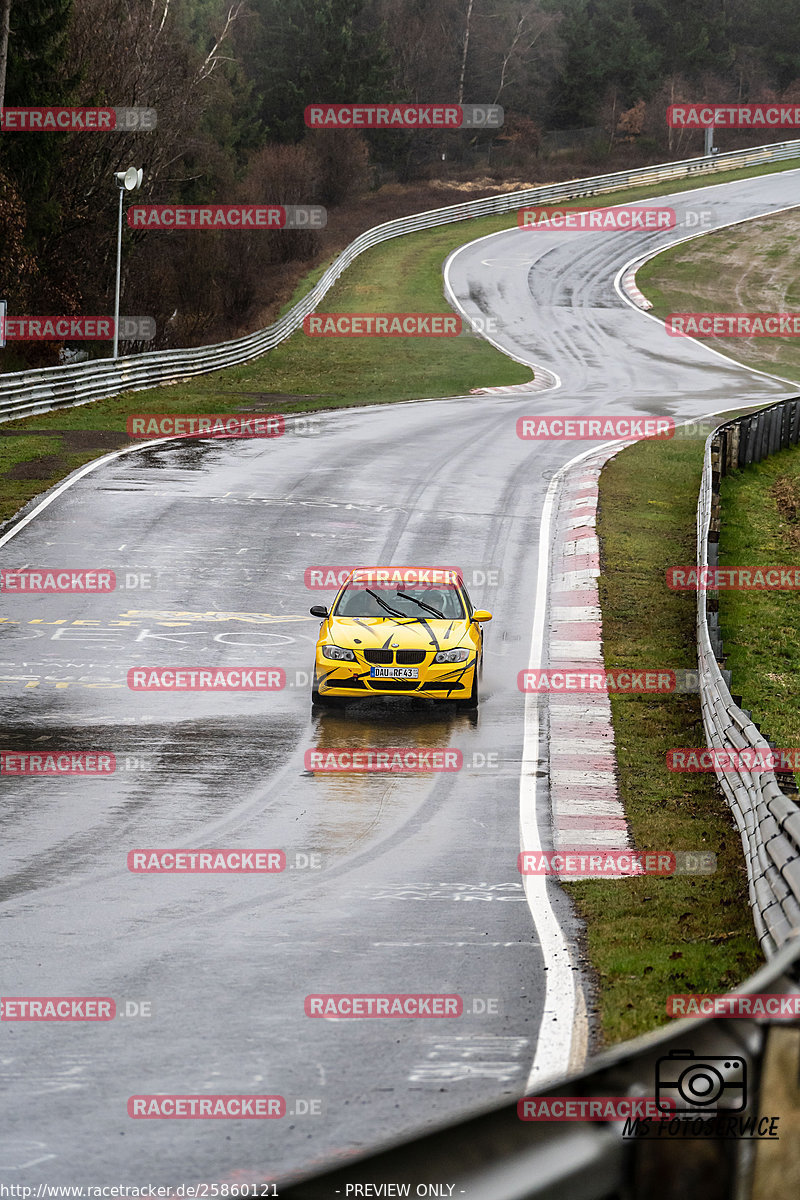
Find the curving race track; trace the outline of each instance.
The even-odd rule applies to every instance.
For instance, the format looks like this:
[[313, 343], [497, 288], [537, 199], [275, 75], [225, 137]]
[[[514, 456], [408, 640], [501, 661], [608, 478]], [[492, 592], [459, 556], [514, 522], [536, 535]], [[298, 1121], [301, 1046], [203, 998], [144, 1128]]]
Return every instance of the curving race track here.
[[[668, 338], [659, 322], [630, 309], [613, 285], [625, 262], [688, 231], [654, 234], [505, 232], [466, 245], [446, 265], [448, 284], [464, 311], [498, 318], [496, 345], [561, 377], [560, 391], [465, 397], [321, 415], [319, 436], [287, 436], [276, 441], [157, 445], [108, 457], [3, 538], [3, 567], [94, 567], [151, 575], [152, 586], [95, 597], [3, 596], [0, 690], [5, 749], [112, 750], [120, 765], [111, 778], [3, 779], [5, 996], [111, 996], [119, 1009], [149, 1001], [153, 1015], [95, 1023], [5, 1023], [2, 1052], [8, 1099], [0, 1141], [0, 1181], [5, 1183], [236, 1180], [279, 1178], [522, 1093], [533, 1068], [538, 1078], [581, 1061], [584, 1029], [572, 1020], [574, 922], [556, 887], [528, 905], [516, 869], [521, 811], [547, 844], [546, 759], [521, 765], [526, 709], [515, 679], [528, 660], [535, 607], [547, 598], [538, 565], [540, 521], [550, 473], [587, 447], [573, 442], [522, 442], [515, 436], [516, 417], [528, 413], [697, 415], [777, 399], [791, 386], [741, 368], [690, 341]], [[490, 609], [482, 703], [478, 719], [400, 702], [311, 718], [307, 677], [318, 623], [307, 608], [332, 597], [304, 586], [307, 566], [364, 563], [456, 564], [475, 577], [473, 603]], [[130, 848], [177, 846], [284, 848], [291, 869], [273, 876], [133, 875], [125, 867]], [[153, 1093], [281, 1094], [297, 1112], [274, 1122], [132, 1121], [125, 1111], [129, 1095]], [[466, 767], [456, 774], [315, 776], [304, 769], [306, 749], [357, 745], [461, 748]], [[309, 1020], [302, 1001], [314, 992], [440, 992], [464, 996], [465, 1014], [455, 1020]], [[130, 666], [281, 666], [289, 685], [272, 693], [138, 694], [125, 686]], [[795, 171], [654, 201], [713, 214], [708, 228], [796, 204]], [[318, 1115], [300, 1115], [297, 1099], [322, 1103]]]

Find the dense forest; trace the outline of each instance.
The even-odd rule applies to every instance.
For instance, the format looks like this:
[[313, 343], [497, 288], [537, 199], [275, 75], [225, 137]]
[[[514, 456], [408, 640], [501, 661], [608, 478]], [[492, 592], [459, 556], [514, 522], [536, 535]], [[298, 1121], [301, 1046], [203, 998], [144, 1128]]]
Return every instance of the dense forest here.
[[[331, 222], [381, 189], [394, 188], [396, 215], [403, 213], [403, 188], [436, 181], [482, 181], [484, 194], [508, 180], [535, 182], [702, 153], [703, 134], [667, 129], [664, 109], [679, 100], [800, 100], [800, 25], [794, 0], [10, 0], [4, 105], [146, 106], [158, 110], [156, 131], [0, 134], [0, 293], [14, 314], [101, 314], [113, 309], [118, 194], [112, 172], [131, 165], [144, 167], [143, 202], [250, 201], [323, 204]], [[260, 318], [280, 287], [286, 265], [314, 263], [322, 244], [317, 232], [130, 232], [124, 238], [124, 312], [155, 316], [158, 332], [155, 346], [193, 344], [239, 331]], [[497, 103], [506, 111], [501, 131], [336, 131], [305, 128], [303, 110], [311, 102], [383, 101]], [[6, 350], [2, 368], [55, 360], [55, 346]], [[716, 139], [723, 148], [779, 140], [776, 135], [729, 130]]]

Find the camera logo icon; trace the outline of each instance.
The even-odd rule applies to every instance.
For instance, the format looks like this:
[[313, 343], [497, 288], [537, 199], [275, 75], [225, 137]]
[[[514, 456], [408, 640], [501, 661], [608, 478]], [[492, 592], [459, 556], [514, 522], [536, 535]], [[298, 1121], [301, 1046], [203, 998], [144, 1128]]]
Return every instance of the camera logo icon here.
[[714, 1110], [719, 1106], [727, 1111], [741, 1111], [746, 1108], [747, 1064], [743, 1058], [736, 1056], [696, 1056], [692, 1050], [676, 1050], [656, 1062], [655, 1104], [660, 1111], [667, 1113]]

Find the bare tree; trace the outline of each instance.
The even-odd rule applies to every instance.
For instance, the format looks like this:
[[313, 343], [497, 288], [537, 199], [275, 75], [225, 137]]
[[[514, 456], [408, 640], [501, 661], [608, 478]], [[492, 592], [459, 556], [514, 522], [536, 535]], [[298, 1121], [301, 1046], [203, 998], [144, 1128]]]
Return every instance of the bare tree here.
[[244, 0], [238, 0], [238, 3], [231, 5], [228, 10], [222, 30], [217, 37], [213, 46], [204, 59], [199, 72], [199, 78], [204, 79], [209, 77], [221, 61], [233, 61], [232, 56], [224, 56], [220, 54], [221, 47], [230, 34], [236, 21], [240, 15], [243, 7]]
[[457, 102], [460, 106], [463, 102], [464, 86], [467, 58], [471, 28], [471, 22], [474, 0], [468, 0], [465, 21], [458, 93]]
[[4, 104], [8, 54], [8, 47], [10, 23], [11, 0], [0, 0], [0, 110]]
[[[64, 149], [64, 169], [60, 174], [58, 199], [64, 217], [44, 248], [50, 260], [75, 264], [86, 303], [103, 304], [113, 286], [117, 195], [113, 182], [113, 172], [131, 165], [144, 168], [145, 184], [136, 201], [171, 200], [193, 179], [206, 178], [205, 189], [234, 191], [235, 163], [215, 144], [203, 117], [225, 93], [222, 47], [227, 47], [242, 5], [236, 0], [220, 3], [215, 24], [211, 24], [210, 53], [188, 42], [176, 20], [174, 0], [75, 0], [70, 33], [70, 60], [80, 78], [78, 103], [153, 108], [157, 113], [157, 131], [110, 131], [100, 137], [71, 137]], [[151, 234], [130, 234], [137, 247], [132, 258], [126, 251], [125, 270], [137, 257], [151, 280], [157, 278], [158, 254], [142, 251]], [[162, 257], [175, 259], [175, 238], [157, 238]], [[146, 311], [163, 320], [159, 298], [148, 295]], [[175, 279], [165, 262], [163, 280]], [[175, 291], [164, 299], [174, 308]]]
[[557, 13], [545, 14], [536, 3], [521, 9], [518, 14], [506, 48], [502, 50], [498, 86], [492, 103], [497, 104], [509, 81], [510, 69], [516, 62], [518, 68], [523, 68], [531, 62], [532, 53], [539, 42], [554, 33], [559, 19]]

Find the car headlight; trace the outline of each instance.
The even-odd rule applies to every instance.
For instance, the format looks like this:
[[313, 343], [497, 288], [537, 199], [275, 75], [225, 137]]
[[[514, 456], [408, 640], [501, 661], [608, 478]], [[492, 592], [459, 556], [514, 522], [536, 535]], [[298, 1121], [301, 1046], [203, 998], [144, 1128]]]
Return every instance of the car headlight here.
[[465, 648], [452, 649], [454, 650], [441, 651], [436, 654], [434, 658], [434, 663], [462, 662], [466, 661], [469, 656], [469, 650]]
[[337, 660], [355, 661], [356, 657], [353, 651], [349, 649], [340, 647], [333, 645], [326, 645], [322, 647], [322, 655], [327, 658]]

